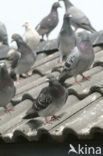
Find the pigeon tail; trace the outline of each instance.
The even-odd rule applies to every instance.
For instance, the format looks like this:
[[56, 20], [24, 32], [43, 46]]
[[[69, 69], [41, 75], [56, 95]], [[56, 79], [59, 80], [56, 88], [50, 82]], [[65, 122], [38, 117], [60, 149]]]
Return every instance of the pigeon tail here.
[[36, 110], [36, 108], [35, 110], [33, 105], [27, 112], [23, 119], [30, 119], [35, 118], [39, 116]]

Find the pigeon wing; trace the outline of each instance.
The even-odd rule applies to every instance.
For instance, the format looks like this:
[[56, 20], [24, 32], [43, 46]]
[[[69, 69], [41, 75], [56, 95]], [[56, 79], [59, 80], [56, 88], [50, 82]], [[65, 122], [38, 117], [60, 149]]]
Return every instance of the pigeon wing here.
[[79, 51], [77, 47], [75, 47], [71, 52], [71, 53], [68, 57], [65, 64], [64, 69], [66, 69], [70, 71], [71, 70], [75, 68], [76, 68], [76, 67], [79, 62]]
[[11, 64], [12, 69], [16, 68], [18, 64], [21, 57], [21, 53], [19, 52], [17, 52], [14, 57]]
[[50, 31], [57, 25], [58, 21], [55, 16], [54, 17], [51, 13], [43, 19], [40, 23], [39, 25], [38, 23], [38, 27], [37, 25], [36, 29], [38, 32], [42, 30], [46, 30], [44, 31], [46, 32]]
[[44, 109], [48, 107], [48, 105], [50, 105], [51, 104], [53, 100], [48, 88], [47, 87], [43, 89], [39, 95], [39, 97], [38, 97], [36, 102], [35, 105], [36, 109], [39, 111]]

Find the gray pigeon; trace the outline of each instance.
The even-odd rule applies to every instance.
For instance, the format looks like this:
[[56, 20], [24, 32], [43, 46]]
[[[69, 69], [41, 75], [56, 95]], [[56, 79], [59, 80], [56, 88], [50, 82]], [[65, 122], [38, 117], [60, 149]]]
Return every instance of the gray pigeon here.
[[64, 83], [64, 82], [68, 77], [73, 76], [75, 77], [75, 82], [78, 83], [80, 83], [77, 80], [77, 75], [80, 74], [83, 78], [84, 80], [88, 80], [88, 78], [83, 75], [83, 71], [84, 72], [89, 69], [89, 68], [92, 64], [94, 60], [94, 53], [91, 41], [90, 40], [87, 32], [83, 32], [85, 33], [82, 33], [81, 40], [76, 47], [72, 50], [65, 63], [64, 68], [61, 74], [60, 73], [59, 82]]
[[71, 18], [69, 14], [67, 12], [64, 16], [63, 25], [59, 34], [58, 40], [58, 44], [60, 57], [60, 62], [64, 61], [63, 60], [63, 58], [67, 59], [66, 58], [71, 51], [76, 45], [76, 37], [74, 31], [72, 30], [71, 23]]
[[51, 9], [51, 13], [50, 11], [49, 15], [42, 19], [42, 21], [37, 25], [36, 29], [39, 34], [42, 35], [42, 40], [45, 34], [48, 40], [48, 37], [50, 33], [57, 25], [59, 21], [57, 9], [60, 7], [61, 7], [59, 3], [57, 2], [55, 2], [52, 7]]
[[23, 40], [21, 36], [17, 34], [13, 34], [12, 37], [12, 41], [15, 41], [16, 42], [18, 47], [16, 55], [15, 54], [11, 65], [12, 70], [15, 71], [16, 75], [19, 76], [20, 74], [24, 74], [28, 73], [31, 68], [33, 65], [36, 59], [36, 57], [32, 50], [30, 48]]
[[49, 75], [48, 78], [49, 85], [41, 90], [40, 94], [39, 95], [36, 100], [35, 100], [33, 105], [31, 109], [27, 112], [25, 117], [23, 118], [25, 119], [29, 119], [35, 117], [35, 114], [38, 114], [40, 116], [45, 117], [46, 121], [47, 122], [48, 122], [47, 117], [49, 116], [53, 116], [56, 120], [57, 116], [53, 115], [57, 112], [63, 107], [66, 101], [68, 95], [66, 90], [58, 81], [53, 75]]
[[82, 28], [87, 30], [91, 32], [95, 32], [96, 31], [92, 26], [87, 16], [80, 10], [73, 5], [70, 1], [71, 0], [60, 0], [58, 1], [63, 1], [65, 5], [66, 12], [67, 12], [72, 15], [72, 24], [75, 28], [75, 32], [78, 28]]
[[0, 42], [3, 44], [8, 45], [8, 36], [7, 31], [5, 26], [1, 21], [0, 23]]
[[14, 96], [16, 91], [13, 81], [10, 76], [7, 69], [6, 64], [2, 62], [2, 64], [0, 61], [0, 107], [3, 107], [7, 110], [5, 111], [10, 111], [7, 109], [7, 105], [11, 100]]

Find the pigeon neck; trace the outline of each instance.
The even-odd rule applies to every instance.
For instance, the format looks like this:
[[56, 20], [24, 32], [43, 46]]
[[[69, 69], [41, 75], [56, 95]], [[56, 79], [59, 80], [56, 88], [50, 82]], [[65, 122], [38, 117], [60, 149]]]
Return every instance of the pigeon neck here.
[[63, 30], [68, 31], [71, 29], [70, 21], [64, 20], [63, 26]]
[[57, 8], [53, 7], [52, 6], [51, 13], [55, 13], [53, 12], [57, 13]]
[[26, 32], [27, 31], [32, 29], [32, 27], [30, 26], [26, 27], [25, 28]]
[[49, 85], [50, 89], [51, 87], [51, 94], [55, 97], [57, 98], [58, 97], [62, 96], [64, 94], [65, 90], [64, 87], [58, 82], [56, 81], [54, 82], [50, 84]]
[[27, 44], [25, 42], [21, 41], [17, 41], [17, 45], [19, 49], [21, 46]]
[[68, 0], [64, 0], [64, 1], [66, 12], [68, 12], [68, 9], [74, 5]]
[[18, 50], [22, 55], [28, 54], [32, 53], [32, 51], [30, 47], [23, 41], [21, 42], [17, 42]]
[[[81, 52], [88, 54], [93, 53], [93, 50], [91, 42], [88, 40], [84, 40], [86, 41], [82, 41], [78, 44], [78, 48], [79, 48]], [[91, 50], [90, 51], [90, 49], [91, 49]]]

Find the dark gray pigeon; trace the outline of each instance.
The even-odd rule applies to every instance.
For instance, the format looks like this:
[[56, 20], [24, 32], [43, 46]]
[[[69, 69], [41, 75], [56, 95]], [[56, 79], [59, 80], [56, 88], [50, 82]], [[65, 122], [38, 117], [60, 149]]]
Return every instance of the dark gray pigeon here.
[[17, 34], [13, 34], [12, 36], [12, 40], [16, 42], [18, 47], [16, 55], [15, 54], [11, 65], [12, 70], [16, 72], [15, 73], [17, 74], [18, 77], [20, 74], [24, 74], [28, 73], [34, 63], [36, 59], [36, 55], [34, 53], [30, 48], [23, 40], [21, 36]]
[[90, 40], [87, 32], [83, 32], [85, 33], [82, 33], [81, 40], [76, 47], [72, 50], [65, 63], [64, 68], [60, 76], [59, 81], [59, 82], [64, 83], [64, 82], [68, 77], [73, 76], [75, 77], [75, 82], [78, 83], [80, 83], [77, 80], [77, 75], [80, 74], [83, 78], [84, 80], [88, 80], [88, 77], [86, 77], [83, 75], [83, 71], [84, 72], [89, 69], [92, 64], [94, 60], [94, 53], [91, 41]]
[[8, 36], [7, 31], [5, 26], [1, 21], [0, 23], [0, 42], [3, 44], [8, 45]]
[[15, 95], [16, 90], [14, 84], [14, 83], [9, 74], [5, 63], [1, 62], [3, 63], [0, 62], [0, 107], [4, 107], [6, 110], [7, 111], [8, 111], [7, 106], [7, 105]]
[[91, 32], [95, 32], [96, 31], [92, 26], [87, 16], [80, 10], [73, 5], [70, 1], [71, 0], [60, 0], [58, 1], [63, 1], [65, 5], [66, 12], [67, 12], [72, 15], [72, 24], [75, 28], [75, 32], [78, 28], [82, 28], [87, 30]]
[[51, 9], [51, 13], [50, 11], [49, 15], [42, 19], [42, 21], [37, 25], [36, 29], [38, 33], [42, 36], [42, 40], [45, 34], [48, 40], [48, 37], [50, 33], [57, 25], [59, 21], [57, 9], [60, 7], [61, 7], [59, 3], [57, 2], [55, 2], [52, 7]]
[[23, 118], [25, 119], [29, 119], [35, 117], [35, 114], [39, 113], [37, 114], [40, 116], [45, 117], [46, 121], [47, 122], [48, 122], [47, 117], [49, 116], [53, 116], [55, 119], [56, 117], [54, 114], [60, 110], [64, 105], [66, 101], [68, 94], [67, 96], [67, 92], [66, 90], [58, 81], [53, 75], [49, 75], [48, 77], [49, 81], [48, 80], [49, 84], [49, 85], [41, 90], [40, 94], [39, 95], [35, 101], [31, 109], [27, 112], [25, 117]]
[[76, 45], [76, 37], [74, 32], [71, 26], [71, 18], [69, 14], [67, 12], [64, 16], [63, 23], [63, 25], [59, 34], [58, 40], [58, 44], [60, 57], [60, 62], [64, 61], [63, 60], [63, 58], [67, 59], [66, 58], [71, 51]]

